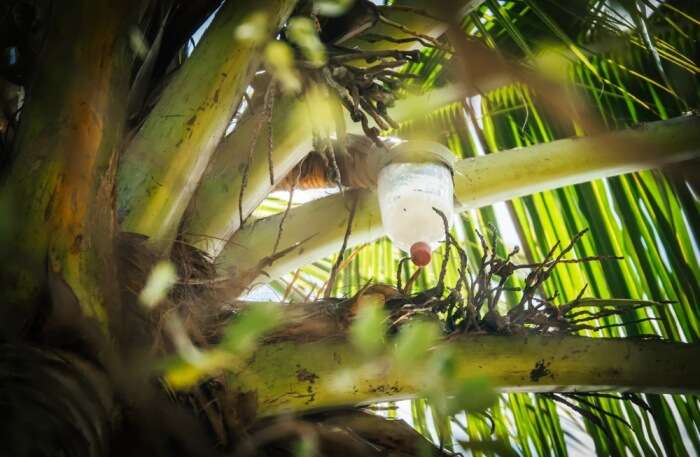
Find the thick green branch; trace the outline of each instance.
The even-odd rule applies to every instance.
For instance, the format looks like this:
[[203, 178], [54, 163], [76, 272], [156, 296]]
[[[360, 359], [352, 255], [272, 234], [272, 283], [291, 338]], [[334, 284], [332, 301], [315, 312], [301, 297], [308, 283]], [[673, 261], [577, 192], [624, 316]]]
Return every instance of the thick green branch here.
[[[490, 204], [560, 187], [651, 168], [696, 157], [700, 152], [700, 116], [688, 116], [672, 120], [652, 123], [638, 127], [595, 137], [574, 138], [458, 161], [455, 172], [455, 194], [461, 210], [482, 207]], [[343, 195], [337, 195], [314, 201], [291, 210], [286, 220], [278, 252], [291, 248], [303, 240], [308, 240], [286, 253], [264, 270], [269, 276], [257, 278], [261, 280], [275, 278], [336, 252], [342, 242], [347, 222], [351, 191]], [[233, 236], [217, 260], [222, 271], [228, 269], [234, 277], [253, 270], [260, 258], [270, 255], [278, 231], [281, 214], [256, 221]], [[361, 194], [348, 246], [369, 242], [383, 235], [376, 196], [371, 191], [355, 191]]]
[[[182, 236], [184, 240], [212, 255], [217, 255], [225, 242], [240, 225], [239, 200], [246, 218], [271, 190], [268, 167], [268, 126], [259, 127], [261, 122], [266, 123], [265, 114], [262, 110], [245, 119], [234, 132], [222, 141], [212, 158], [206, 172], [189, 205], [183, 221]], [[275, 176], [284, 176], [313, 148], [311, 140], [311, 129], [305, 104], [288, 97], [276, 103], [273, 111], [272, 128], [275, 143], [271, 153]], [[252, 141], [256, 141], [252, 161], [248, 166], [247, 183], [242, 198], [240, 194]]]
[[118, 182], [118, 207], [122, 230], [146, 235], [159, 245], [162, 250], [167, 250], [175, 237], [177, 228], [187, 205], [248, 84], [261, 61], [261, 48], [264, 42], [236, 39], [236, 27], [254, 19], [255, 14], [262, 14], [266, 19], [262, 36], [272, 38], [289, 15], [295, 0], [246, 0], [226, 2], [192, 55], [178, 71], [163, 93], [126, 151], [120, 163]]
[[[563, 336], [462, 336], [443, 344], [457, 352], [456, 378], [461, 379], [484, 377], [489, 379], [494, 387], [505, 392], [527, 391], [532, 392], [623, 391], [658, 393], [692, 393], [700, 391], [700, 346], [667, 342]], [[304, 343], [285, 342], [262, 346], [245, 370], [232, 376], [232, 388], [251, 393], [257, 404], [257, 413], [262, 416], [288, 411], [300, 411], [337, 406], [374, 403], [379, 401], [411, 398], [420, 394], [426, 387], [420, 377], [407, 375], [387, 362], [376, 368], [367, 367], [367, 358], [345, 340], [326, 340], [318, 342]], [[433, 349], [439, 351], [443, 346]]]

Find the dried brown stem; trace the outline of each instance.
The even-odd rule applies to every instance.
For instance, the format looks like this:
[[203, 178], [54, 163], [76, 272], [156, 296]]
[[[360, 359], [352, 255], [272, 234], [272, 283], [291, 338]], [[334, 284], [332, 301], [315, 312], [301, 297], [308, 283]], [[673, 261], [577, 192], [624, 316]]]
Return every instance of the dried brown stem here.
[[324, 295], [325, 298], [329, 298], [335, 283], [335, 278], [339, 268], [343, 260], [344, 255], [351, 232], [358, 201], [357, 195], [355, 195], [352, 200], [352, 204], [349, 213], [347, 226], [342, 245], [336, 260], [332, 268]]

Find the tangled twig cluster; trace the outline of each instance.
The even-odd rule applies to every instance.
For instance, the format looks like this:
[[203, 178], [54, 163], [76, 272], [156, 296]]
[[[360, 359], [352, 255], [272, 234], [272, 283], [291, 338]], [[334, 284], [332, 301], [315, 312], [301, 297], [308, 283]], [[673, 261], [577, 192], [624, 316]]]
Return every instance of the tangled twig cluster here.
[[[346, 159], [350, 158], [347, 148], [347, 131], [344, 110], [348, 112], [352, 122], [359, 122], [365, 135], [380, 147], [385, 146], [379, 136], [381, 131], [399, 128], [388, 112], [388, 108], [393, 106], [400, 88], [405, 80], [414, 76], [400, 72], [396, 70], [409, 62], [417, 61], [420, 55], [419, 51], [363, 51], [335, 46], [330, 48], [327, 63], [320, 68], [310, 65], [302, 65], [302, 73], [308, 86], [313, 85], [325, 93], [325, 97], [333, 112], [334, 138], [329, 131], [313, 126], [313, 141], [314, 149], [325, 161], [333, 181], [342, 189], [340, 173], [336, 157], [338, 153]], [[370, 126], [370, 117], [377, 126]]]
[[[319, 88], [331, 105], [334, 127], [334, 137], [322, 128], [312, 125], [314, 150], [326, 160], [329, 172], [335, 174], [334, 179], [341, 188], [336, 153], [348, 158], [346, 139], [345, 110], [352, 122], [360, 124], [365, 135], [381, 148], [385, 145], [379, 137], [380, 132], [400, 128], [388, 112], [400, 94], [406, 80], [412, 79], [417, 76], [400, 70], [407, 64], [419, 61], [422, 53], [418, 50], [363, 50], [325, 43], [327, 58], [324, 65], [319, 66], [317, 62], [304, 61], [302, 52], [297, 60], [304, 86]], [[444, 45], [432, 37], [422, 34], [386, 17], [373, 4], [366, 2], [372, 17], [372, 24], [381, 23], [398, 30], [408, 37], [397, 40], [418, 43], [426, 47], [443, 49]], [[390, 36], [363, 33], [360, 39], [370, 42], [384, 41], [395, 42]], [[313, 14], [312, 17], [319, 33], [321, 26]]]
[[[398, 124], [388, 115], [387, 108], [394, 105], [397, 91], [405, 80], [414, 77], [412, 75], [395, 71], [407, 63], [417, 61], [420, 55], [419, 51], [400, 51], [396, 50], [378, 51], [362, 51], [336, 47], [329, 57], [327, 65], [320, 70], [322, 81], [336, 93], [345, 109], [349, 112], [352, 121], [361, 123], [364, 133], [379, 145], [383, 145], [378, 135], [380, 131], [398, 128]], [[368, 118], [373, 119], [378, 127], [370, 127]], [[361, 65], [362, 60], [366, 62], [367, 66]]]
[[[393, 310], [392, 318], [395, 325], [405, 322], [408, 317], [420, 314], [439, 316], [443, 321], [447, 332], [514, 334], [529, 333], [549, 334], [554, 333], [572, 334], [584, 330], [598, 331], [607, 328], [657, 319], [652, 317], [630, 320], [623, 323], [605, 323], [601, 325], [593, 325], [599, 319], [622, 315], [639, 309], [663, 305], [668, 303], [641, 300], [584, 298], [585, 286], [574, 300], [561, 304], [555, 304], [558, 295], [545, 296], [543, 285], [550, 277], [555, 267], [562, 264], [596, 262], [621, 259], [621, 257], [603, 255], [570, 259], [565, 258], [588, 230], [583, 230], [575, 235], [572, 240], [557, 253], [560, 243], [556, 243], [541, 262], [521, 264], [514, 261], [518, 248], [513, 249], [503, 258], [497, 255], [497, 242], [488, 243], [482, 234], [476, 233], [480, 241], [482, 257], [472, 270], [467, 268], [468, 257], [464, 250], [449, 231], [446, 217], [436, 208], [445, 225], [445, 251], [437, 283], [432, 289], [410, 295], [411, 284], [416, 275], [404, 286], [401, 280], [402, 265], [409, 259], [401, 259], [396, 287], [401, 295], [386, 304]], [[446, 270], [453, 250], [459, 258], [458, 280], [451, 288], [445, 285]], [[519, 294], [519, 301], [507, 311], [498, 308], [502, 296], [505, 291]], [[518, 270], [528, 271], [521, 287], [508, 286], [517, 282], [511, 279]]]

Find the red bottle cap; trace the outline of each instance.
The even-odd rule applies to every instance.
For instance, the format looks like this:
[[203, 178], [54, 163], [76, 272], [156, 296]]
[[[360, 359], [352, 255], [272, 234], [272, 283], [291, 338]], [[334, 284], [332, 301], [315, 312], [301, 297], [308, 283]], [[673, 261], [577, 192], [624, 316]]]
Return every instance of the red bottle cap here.
[[431, 248], [427, 243], [423, 242], [416, 242], [411, 246], [410, 251], [411, 259], [413, 263], [417, 266], [422, 267], [430, 263], [431, 257]]

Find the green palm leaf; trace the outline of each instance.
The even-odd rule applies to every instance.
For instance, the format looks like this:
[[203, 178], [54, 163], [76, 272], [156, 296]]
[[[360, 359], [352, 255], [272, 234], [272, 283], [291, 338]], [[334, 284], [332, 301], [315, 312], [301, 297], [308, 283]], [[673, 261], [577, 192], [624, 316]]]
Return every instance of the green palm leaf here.
[[[559, 240], [564, 244], [585, 227], [592, 232], [575, 247], [575, 257], [604, 254], [625, 256], [623, 262], [561, 266], [554, 272], [545, 292], [573, 300], [585, 285], [592, 296], [674, 301], [671, 306], [637, 310], [621, 317], [603, 317], [593, 325], [622, 324], [597, 331], [581, 331], [588, 336], [657, 335], [675, 341], [697, 341], [700, 336], [700, 268], [698, 264], [697, 200], [681, 174], [656, 170], [558, 189], [462, 214], [454, 230], [473, 266], [480, 255], [475, 230], [523, 247], [523, 255], [534, 261], [542, 260], [550, 246]], [[489, 0], [464, 20], [464, 30], [489, 45], [532, 62], [545, 47], [557, 50], [567, 62], [568, 78], [587, 98], [604, 124], [615, 129], [641, 122], [678, 116], [697, 99], [697, 56], [698, 22], [693, 11], [677, 3], [627, 2], [634, 7], [622, 9], [612, 2], [596, 1], [566, 3], [537, 0], [497, 2]], [[509, 394], [488, 412], [489, 420], [468, 413], [449, 418], [432, 416], [425, 400], [413, 400], [410, 409], [413, 424], [419, 432], [438, 442], [499, 439], [513, 447], [519, 455], [566, 455], [593, 445], [599, 455], [686, 455], [700, 451], [698, 398], [685, 395], [646, 395], [641, 398], [575, 397], [564, 402], [529, 394]], [[431, 130], [444, 132], [443, 141], [459, 158], [546, 142], [580, 133], [577, 125], [563, 126], [540, 108], [537, 94], [522, 85], [511, 85], [474, 99], [477, 117], [471, 120], [460, 102], [428, 116]], [[369, 281], [395, 283], [398, 262], [402, 255], [385, 238], [363, 247], [345, 263], [333, 290], [337, 296], [355, 293]], [[297, 297], [305, 297], [325, 281], [336, 258], [328, 258], [273, 283], [279, 291], [291, 286]], [[445, 52], [428, 49], [421, 60], [404, 70], [420, 77], [426, 90], [449, 78], [444, 73]], [[422, 271], [414, 286], [425, 289], [437, 281], [437, 265]], [[453, 257], [447, 268], [448, 281], [456, 280], [459, 266]], [[405, 283], [415, 270], [406, 264], [399, 274]], [[400, 135], [411, 136], [411, 123], [402, 125]], [[473, 455], [491, 455], [495, 453], [475, 451]], [[649, 317], [660, 320], [638, 322]], [[599, 46], [607, 40], [613, 46]]]

